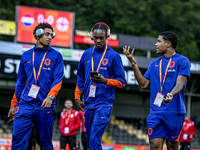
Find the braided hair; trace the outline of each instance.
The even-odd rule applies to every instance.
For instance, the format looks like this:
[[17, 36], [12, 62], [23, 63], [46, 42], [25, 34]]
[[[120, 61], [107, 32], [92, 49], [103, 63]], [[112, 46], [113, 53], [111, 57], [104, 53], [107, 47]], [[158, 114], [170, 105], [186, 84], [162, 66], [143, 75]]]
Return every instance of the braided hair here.
[[39, 23], [35, 28], [33, 31], [34, 38], [37, 39], [36, 35], [35, 34], [37, 29], [41, 29], [40, 28], [44, 30], [45, 28], [49, 28], [53, 31], [54, 31], [52, 26], [50, 24], [46, 23]]
[[163, 31], [165, 32], [161, 32], [160, 35], [161, 36], [163, 36], [163, 39], [171, 42], [173, 48], [175, 49], [177, 47], [178, 41], [178, 37], [174, 32], [170, 31]]
[[106, 34], [106, 38], [107, 38], [107, 34], [108, 28], [106, 25], [102, 24], [97, 24], [92, 28], [92, 31], [93, 33], [95, 29], [99, 29], [104, 30]]

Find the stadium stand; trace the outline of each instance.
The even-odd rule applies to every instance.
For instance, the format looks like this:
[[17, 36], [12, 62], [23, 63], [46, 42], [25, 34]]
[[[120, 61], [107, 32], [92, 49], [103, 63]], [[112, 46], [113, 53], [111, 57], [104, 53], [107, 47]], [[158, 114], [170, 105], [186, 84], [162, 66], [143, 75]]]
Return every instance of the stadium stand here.
[[[109, 123], [106, 128], [105, 132], [102, 139], [102, 143], [109, 144], [118, 144], [137, 145], [142, 145], [147, 146], [149, 145], [147, 131], [146, 119], [137, 118], [133, 118], [117, 117], [111, 116], [110, 122]], [[12, 138], [13, 127], [13, 123], [9, 122], [7, 118], [7, 114], [10, 108], [6, 108], [0, 107], [0, 137], [8, 138]], [[55, 113], [55, 118], [53, 128], [53, 140], [59, 140], [60, 138], [59, 121], [60, 113]], [[193, 141], [191, 144], [191, 148], [193, 148], [200, 149], [199, 138], [200, 133], [200, 129], [196, 127], [196, 132], [194, 136]], [[81, 134], [79, 129], [77, 132], [77, 141], [81, 141]]]
[[13, 127], [13, 123], [9, 122], [7, 118], [7, 114], [9, 110], [9, 108], [0, 107], [0, 137], [8, 138], [12, 138]]
[[130, 124], [125, 123], [125, 121], [123, 120], [119, 120], [112, 116], [110, 120], [110, 122], [107, 126], [105, 133], [109, 138], [110, 139], [111, 139], [113, 143], [118, 144], [138, 145], [149, 145], [148, 142], [148, 136], [141, 131], [143, 130], [135, 129], [131, 124], [131, 122], [129, 122]]

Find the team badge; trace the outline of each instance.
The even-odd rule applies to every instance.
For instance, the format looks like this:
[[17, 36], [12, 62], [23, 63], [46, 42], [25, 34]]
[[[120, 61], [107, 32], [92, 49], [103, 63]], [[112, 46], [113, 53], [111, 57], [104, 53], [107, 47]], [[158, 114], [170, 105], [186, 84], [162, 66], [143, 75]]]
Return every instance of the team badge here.
[[47, 66], [49, 66], [51, 62], [52, 61], [48, 58], [44, 60], [46, 61], [43, 63]]
[[102, 62], [102, 63], [104, 66], [108, 64], [108, 59], [106, 58], [104, 58]]
[[175, 63], [173, 60], [172, 62], [171, 62], [169, 67], [172, 68], [174, 67]]

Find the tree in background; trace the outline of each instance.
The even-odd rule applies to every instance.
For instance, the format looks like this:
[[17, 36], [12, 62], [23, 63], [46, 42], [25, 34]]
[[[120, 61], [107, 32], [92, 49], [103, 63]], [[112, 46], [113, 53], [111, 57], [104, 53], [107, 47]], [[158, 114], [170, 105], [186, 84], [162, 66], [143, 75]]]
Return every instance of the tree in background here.
[[[4, 1], [0, 1], [0, 19], [9, 20], [15, 20], [15, 6], [20, 5], [58, 10], [75, 12], [75, 27], [78, 29], [83, 29], [90, 30], [93, 24], [102, 21], [108, 24], [112, 29], [111, 33], [118, 33], [123, 34], [134, 35], [157, 38], [157, 35], [161, 32], [166, 30], [170, 30], [176, 33], [179, 37], [179, 45], [177, 49], [177, 52], [187, 56], [191, 60], [196, 61], [200, 56], [200, 15], [199, 17], [200, 9], [200, 5], [199, 0], [173, 0], [175, 1], [163, 0], [121, 0], [115, 1], [117, 0], [70, 0], [36, 0], [32, 1], [20, 0], [8, 0]], [[0, 36], [0, 40], [13, 41], [13, 37], [5, 36]], [[76, 48], [85, 49], [90, 46], [81, 44], [76, 44], [75, 46]], [[122, 50], [117, 52], [122, 53]]]

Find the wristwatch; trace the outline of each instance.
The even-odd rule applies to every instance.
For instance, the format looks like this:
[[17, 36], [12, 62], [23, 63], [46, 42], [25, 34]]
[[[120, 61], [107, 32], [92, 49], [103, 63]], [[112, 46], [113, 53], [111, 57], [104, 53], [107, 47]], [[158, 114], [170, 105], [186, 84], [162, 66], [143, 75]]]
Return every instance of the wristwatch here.
[[52, 100], [55, 98], [51, 95], [47, 96]]

